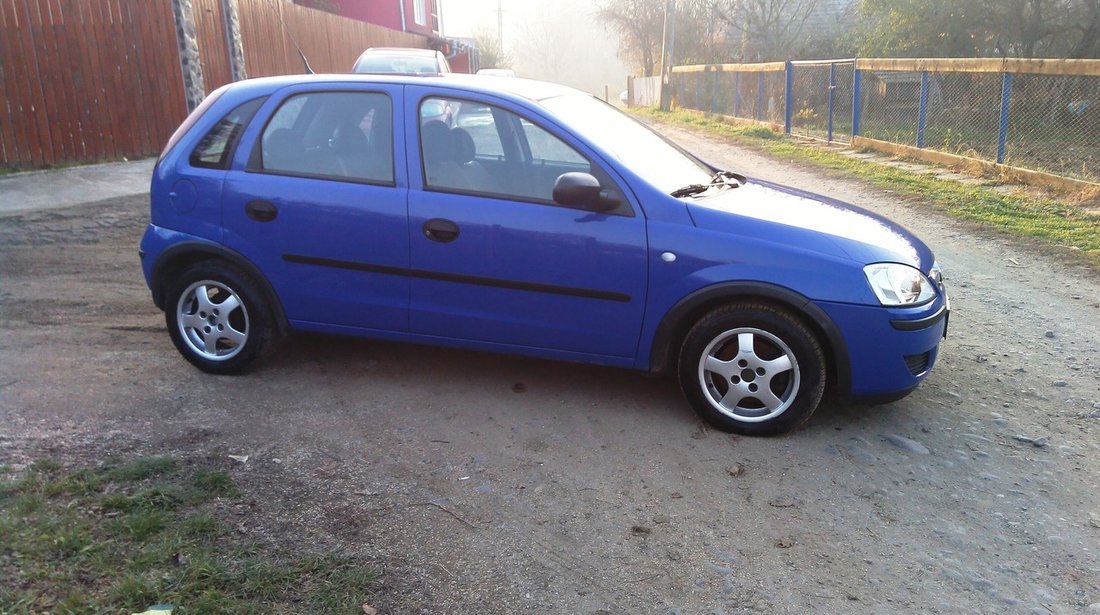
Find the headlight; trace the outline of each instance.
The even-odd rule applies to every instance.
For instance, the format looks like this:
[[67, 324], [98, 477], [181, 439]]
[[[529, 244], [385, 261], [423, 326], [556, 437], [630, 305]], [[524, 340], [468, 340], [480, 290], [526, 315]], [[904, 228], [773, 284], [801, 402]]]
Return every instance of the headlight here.
[[891, 306], [898, 306], [915, 305], [927, 302], [935, 297], [935, 292], [929, 279], [917, 269], [909, 266], [895, 263], [878, 263], [865, 266], [864, 270], [869, 284], [882, 305]]

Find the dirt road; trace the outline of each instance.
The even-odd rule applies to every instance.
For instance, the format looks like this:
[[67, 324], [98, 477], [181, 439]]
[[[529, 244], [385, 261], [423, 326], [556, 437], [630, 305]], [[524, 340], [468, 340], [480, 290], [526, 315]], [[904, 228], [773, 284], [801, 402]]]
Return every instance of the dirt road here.
[[194, 370], [174, 351], [141, 278], [135, 249], [148, 213], [138, 198], [0, 217], [0, 465], [16, 466], [42, 455], [70, 462], [163, 452], [192, 457], [250, 455], [232, 471], [248, 494], [247, 503], [222, 511], [248, 533], [312, 549], [352, 551], [374, 559], [386, 574], [372, 599], [383, 613], [509, 614], [513, 613], [620, 614], [979, 612], [1064, 613], [1100, 611], [1100, 287], [1094, 275], [1033, 247], [944, 218], [923, 204], [672, 129], [666, 131], [690, 149], [728, 168], [828, 194], [889, 215], [930, 242], [944, 267], [953, 301], [950, 334], [935, 372], [916, 393], [892, 405], [868, 408], [825, 403], [805, 430], [781, 439], [742, 439], [704, 429], [682, 400], [674, 382], [617, 370], [358, 340], [305, 336], [293, 338], [271, 362], [246, 377], [210, 377]]

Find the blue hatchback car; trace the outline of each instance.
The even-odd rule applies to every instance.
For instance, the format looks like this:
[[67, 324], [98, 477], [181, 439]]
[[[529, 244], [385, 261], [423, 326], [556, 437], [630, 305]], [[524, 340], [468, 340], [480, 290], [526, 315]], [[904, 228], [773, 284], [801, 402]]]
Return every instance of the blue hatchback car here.
[[246, 80], [212, 92], [173, 135], [155, 167], [151, 188], [151, 220], [141, 244], [141, 261], [155, 304], [165, 311], [169, 336], [186, 359], [208, 373], [240, 372], [289, 331], [312, 331], [486, 350], [676, 374], [687, 399], [700, 415], [718, 428], [753, 435], [781, 434], [807, 421], [830, 384], [842, 397], [881, 401], [905, 396], [929, 373], [947, 328], [948, 300], [932, 251], [912, 234], [878, 215], [823, 197], [712, 168], [601, 100], [563, 86], [521, 79], [491, 80], [469, 76], [315, 75]]

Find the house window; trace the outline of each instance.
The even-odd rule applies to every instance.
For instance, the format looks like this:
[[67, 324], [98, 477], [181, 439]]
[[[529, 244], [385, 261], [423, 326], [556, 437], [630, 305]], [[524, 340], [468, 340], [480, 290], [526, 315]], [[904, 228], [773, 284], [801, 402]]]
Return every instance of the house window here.
[[426, 15], [427, 13], [425, 4], [428, 0], [413, 0], [414, 20], [417, 25], [426, 25]]

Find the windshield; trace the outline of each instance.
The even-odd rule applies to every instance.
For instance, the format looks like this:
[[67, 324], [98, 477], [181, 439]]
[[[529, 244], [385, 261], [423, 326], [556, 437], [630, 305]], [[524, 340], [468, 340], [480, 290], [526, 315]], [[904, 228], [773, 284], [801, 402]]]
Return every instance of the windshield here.
[[697, 159], [684, 152], [644, 125], [610, 105], [593, 97], [579, 94], [554, 97], [540, 101], [543, 106], [594, 144], [611, 154], [621, 163], [662, 191], [667, 193], [690, 184], [706, 184], [711, 181], [713, 172]]
[[390, 54], [372, 54], [362, 56], [354, 69], [357, 73], [405, 73], [432, 74], [446, 72], [439, 65], [434, 57], [413, 56]]

